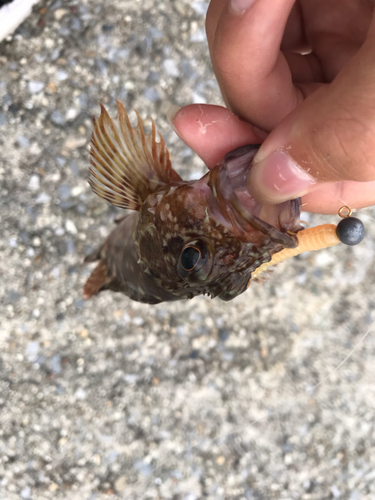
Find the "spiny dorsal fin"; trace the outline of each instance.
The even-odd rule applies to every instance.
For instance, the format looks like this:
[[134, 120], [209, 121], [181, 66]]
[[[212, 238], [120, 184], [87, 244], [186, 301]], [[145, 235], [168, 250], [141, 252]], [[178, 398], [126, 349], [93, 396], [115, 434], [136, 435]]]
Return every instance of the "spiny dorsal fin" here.
[[137, 111], [138, 124], [133, 129], [123, 104], [116, 100], [118, 108], [118, 116], [113, 121], [101, 103], [101, 116], [94, 120], [94, 129], [92, 135], [90, 157], [91, 164], [89, 182], [94, 192], [117, 207], [138, 210], [148, 195], [160, 188], [164, 184], [181, 181], [180, 177], [172, 168], [168, 152], [163, 137], [158, 133], [160, 141], [156, 142], [156, 129], [153, 119], [151, 133], [146, 135], [143, 129], [143, 123]]

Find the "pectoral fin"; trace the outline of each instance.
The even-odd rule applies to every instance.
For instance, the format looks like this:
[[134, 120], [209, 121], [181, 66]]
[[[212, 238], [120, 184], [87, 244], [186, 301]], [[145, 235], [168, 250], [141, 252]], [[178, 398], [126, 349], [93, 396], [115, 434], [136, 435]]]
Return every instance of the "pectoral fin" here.
[[111, 279], [108, 274], [108, 269], [104, 261], [101, 260], [95, 268], [86, 282], [84, 286], [83, 297], [86, 300], [97, 294], [101, 290], [107, 286], [111, 281]]
[[159, 189], [162, 185], [180, 181], [180, 177], [172, 168], [168, 152], [163, 137], [159, 134], [159, 143], [156, 139], [156, 128], [152, 119], [152, 133], [145, 135], [142, 120], [137, 112], [138, 123], [136, 127], [132, 128], [125, 107], [117, 100], [118, 114], [117, 118], [112, 120], [102, 104], [100, 118], [94, 120], [94, 129], [92, 135], [90, 157], [91, 164], [89, 182], [94, 192], [117, 207], [138, 210], [148, 195]]

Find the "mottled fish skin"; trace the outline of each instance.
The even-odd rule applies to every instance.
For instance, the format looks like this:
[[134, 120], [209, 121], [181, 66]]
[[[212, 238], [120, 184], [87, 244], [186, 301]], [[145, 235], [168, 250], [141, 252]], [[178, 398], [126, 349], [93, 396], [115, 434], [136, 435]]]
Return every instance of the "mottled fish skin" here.
[[157, 142], [154, 122], [151, 135], [145, 135], [139, 114], [137, 127], [132, 128], [123, 105], [118, 102], [118, 117], [113, 121], [103, 107], [99, 119], [94, 120], [91, 153], [90, 183], [97, 194], [117, 206], [130, 209], [104, 243], [86, 261], [100, 260], [84, 287], [84, 297], [88, 298], [104, 289], [122, 292], [134, 300], [154, 304], [159, 302], [190, 298], [203, 293], [229, 301], [246, 290], [254, 270], [284, 248], [298, 245], [293, 233], [299, 232], [300, 199], [273, 206], [263, 206], [255, 202], [246, 189], [246, 178], [259, 145], [246, 145], [228, 153], [220, 163], [198, 181], [184, 182], [173, 169], [163, 139]]

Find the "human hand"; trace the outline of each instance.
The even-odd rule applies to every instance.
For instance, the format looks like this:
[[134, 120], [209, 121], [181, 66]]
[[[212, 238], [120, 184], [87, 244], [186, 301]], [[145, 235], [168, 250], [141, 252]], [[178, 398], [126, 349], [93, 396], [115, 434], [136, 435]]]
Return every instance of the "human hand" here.
[[214, 158], [246, 142], [258, 142], [262, 135], [258, 129], [272, 131], [256, 157], [257, 162], [249, 175], [248, 186], [253, 195], [263, 202], [278, 203], [304, 194], [305, 210], [331, 214], [344, 204], [357, 208], [375, 204], [375, 23], [372, 19], [374, 1], [352, 0], [299, 0], [255, 0], [247, 10], [242, 12], [248, 0], [212, 0], [207, 17], [207, 34], [213, 65], [227, 105], [247, 123], [242, 122], [222, 108], [202, 106], [185, 108], [175, 115], [174, 125], [181, 137], [211, 166]]

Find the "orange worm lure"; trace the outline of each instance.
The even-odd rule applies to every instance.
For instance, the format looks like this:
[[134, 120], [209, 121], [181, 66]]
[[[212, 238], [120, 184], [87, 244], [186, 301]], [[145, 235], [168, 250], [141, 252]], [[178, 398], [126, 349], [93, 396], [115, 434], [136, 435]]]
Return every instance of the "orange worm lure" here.
[[358, 244], [364, 238], [365, 234], [363, 223], [358, 219], [351, 216], [352, 211], [348, 206], [343, 206], [338, 212], [342, 219], [338, 225], [330, 224], [325, 224], [299, 231], [296, 235], [299, 245], [295, 248], [286, 248], [279, 252], [273, 255], [271, 260], [258, 267], [252, 274], [252, 278], [256, 278], [263, 272], [271, 266], [275, 265], [289, 258], [300, 254], [306, 251], [315, 251], [337, 245], [340, 242], [350, 246]]
[[337, 245], [340, 241], [336, 233], [337, 226], [333, 224], [324, 224], [315, 227], [309, 228], [299, 231], [296, 235], [298, 239], [298, 246], [295, 248], [286, 248], [279, 252], [273, 255], [271, 260], [258, 267], [252, 274], [252, 278], [256, 278], [263, 272], [271, 266], [275, 265], [291, 257], [293, 257], [307, 251], [315, 251]]

